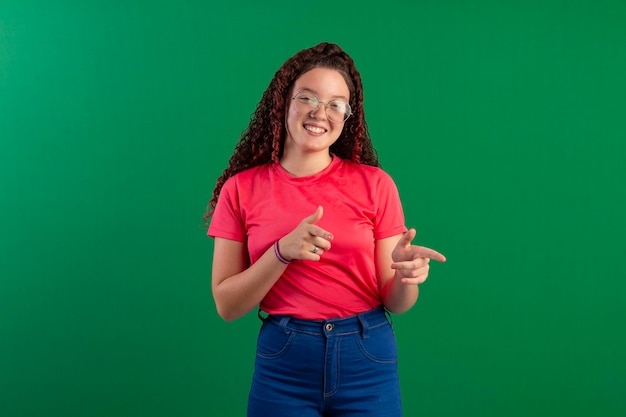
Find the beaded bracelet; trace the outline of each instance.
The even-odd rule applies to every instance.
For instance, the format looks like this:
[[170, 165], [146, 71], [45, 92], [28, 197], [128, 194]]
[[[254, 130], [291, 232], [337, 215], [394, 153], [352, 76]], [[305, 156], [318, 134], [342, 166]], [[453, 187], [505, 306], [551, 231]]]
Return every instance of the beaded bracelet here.
[[274, 244], [274, 250], [275, 254], [279, 261], [283, 263], [284, 264], [288, 264], [292, 262], [284, 258], [281, 254], [278, 247], [278, 239]]

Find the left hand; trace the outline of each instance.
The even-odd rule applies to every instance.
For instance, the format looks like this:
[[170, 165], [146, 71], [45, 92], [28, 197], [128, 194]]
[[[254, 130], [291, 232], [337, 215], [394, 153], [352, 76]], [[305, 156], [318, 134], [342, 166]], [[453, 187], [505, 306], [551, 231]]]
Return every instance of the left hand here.
[[401, 280], [402, 284], [413, 285], [421, 284], [428, 278], [429, 264], [430, 260], [433, 259], [439, 262], [446, 262], [445, 256], [435, 250], [421, 246], [412, 245], [411, 242], [416, 236], [416, 230], [412, 228], [405, 233], [400, 239], [392, 252], [392, 257], [393, 263], [390, 267], [396, 271], [396, 278]]

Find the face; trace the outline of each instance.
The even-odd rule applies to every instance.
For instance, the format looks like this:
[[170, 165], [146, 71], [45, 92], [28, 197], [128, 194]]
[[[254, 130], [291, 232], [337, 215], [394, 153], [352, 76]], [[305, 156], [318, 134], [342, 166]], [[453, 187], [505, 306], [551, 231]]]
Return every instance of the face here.
[[[287, 133], [285, 144], [284, 155], [291, 153], [306, 153], [329, 152], [329, 148], [339, 137], [346, 122], [331, 122], [326, 115], [325, 105], [334, 100], [341, 100], [348, 103], [350, 98], [349, 89], [342, 75], [336, 70], [324, 68], [315, 68], [305, 73], [296, 80], [292, 93], [288, 98], [286, 124]], [[299, 92], [311, 96], [316, 96], [321, 103], [317, 110], [304, 114], [298, 112], [294, 102], [291, 98], [297, 95]]]

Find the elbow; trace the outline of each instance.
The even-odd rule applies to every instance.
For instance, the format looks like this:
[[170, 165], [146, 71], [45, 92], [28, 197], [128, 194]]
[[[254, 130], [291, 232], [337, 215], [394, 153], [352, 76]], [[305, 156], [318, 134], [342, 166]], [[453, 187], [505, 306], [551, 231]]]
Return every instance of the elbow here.
[[225, 291], [221, 288], [217, 287], [213, 289], [213, 298], [218, 315], [226, 322], [231, 322], [248, 314], [255, 306], [247, 302], [238, 294], [234, 294], [228, 291]]
[[232, 310], [224, 307], [217, 303], [216, 304], [216, 309], [218, 314], [223, 320], [227, 322], [231, 322], [238, 318], [239, 316], [235, 314]]
[[219, 313], [220, 317], [226, 322], [230, 322], [234, 321], [238, 317], [230, 315], [227, 315]]
[[228, 303], [220, 302], [215, 298], [215, 304], [218, 315], [226, 322], [231, 322], [241, 317], [247, 313], [243, 312], [238, 309], [237, 306], [234, 306]]
[[232, 308], [230, 304], [223, 299], [218, 290], [218, 288], [213, 288], [213, 298], [215, 307], [217, 313], [221, 319], [227, 322], [231, 322], [237, 318], [234, 313]]

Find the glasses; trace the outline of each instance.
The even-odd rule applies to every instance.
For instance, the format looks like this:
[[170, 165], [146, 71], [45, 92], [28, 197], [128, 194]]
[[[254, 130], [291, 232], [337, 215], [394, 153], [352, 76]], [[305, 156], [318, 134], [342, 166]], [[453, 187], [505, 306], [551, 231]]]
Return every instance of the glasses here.
[[296, 111], [301, 114], [306, 115], [318, 110], [321, 104], [325, 104], [324, 108], [325, 108], [326, 117], [333, 123], [344, 123], [350, 116], [352, 114], [350, 105], [346, 102], [338, 99], [330, 101], [326, 103], [320, 101], [318, 97], [308, 92], [300, 92], [291, 98], [294, 102]]

